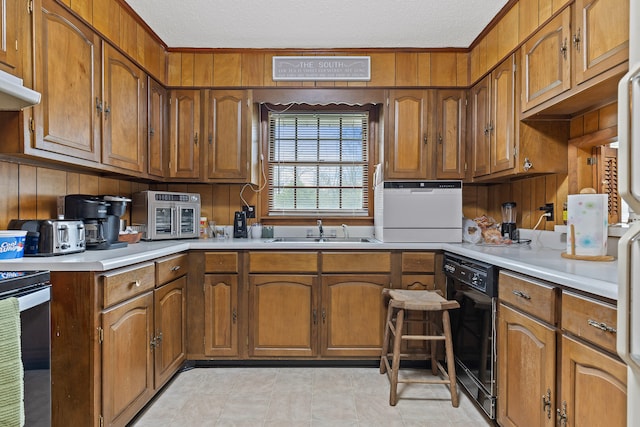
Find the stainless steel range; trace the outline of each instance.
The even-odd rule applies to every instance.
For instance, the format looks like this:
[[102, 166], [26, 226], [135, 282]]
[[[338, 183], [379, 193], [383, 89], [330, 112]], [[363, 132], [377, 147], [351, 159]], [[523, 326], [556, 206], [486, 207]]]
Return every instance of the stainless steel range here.
[[456, 375], [459, 383], [490, 419], [494, 420], [496, 416], [496, 359], [497, 349], [496, 345], [497, 285], [498, 270], [495, 266], [458, 255], [446, 252], [443, 265], [444, 272], [447, 279], [447, 288], [448, 298], [458, 300], [461, 309], [450, 311], [456, 368]]

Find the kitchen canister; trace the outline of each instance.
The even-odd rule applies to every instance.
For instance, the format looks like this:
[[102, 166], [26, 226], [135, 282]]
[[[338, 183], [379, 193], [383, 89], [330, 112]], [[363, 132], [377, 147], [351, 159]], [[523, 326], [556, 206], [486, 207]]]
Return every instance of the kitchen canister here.
[[567, 254], [580, 257], [599, 257], [606, 256], [607, 250], [608, 226], [608, 194], [577, 194], [568, 196], [567, 209]]

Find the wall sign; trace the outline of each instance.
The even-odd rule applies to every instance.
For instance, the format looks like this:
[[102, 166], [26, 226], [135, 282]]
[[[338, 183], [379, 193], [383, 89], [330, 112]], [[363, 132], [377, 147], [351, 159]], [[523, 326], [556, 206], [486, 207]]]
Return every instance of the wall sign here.
[[320, 81], [329, 81], [333, 80], [350, 81], [369, 81], [371, 77], [370, 56], [274, 56], [272, 61], [273, 77], [273, 81], [307, 81], [311, 80]]

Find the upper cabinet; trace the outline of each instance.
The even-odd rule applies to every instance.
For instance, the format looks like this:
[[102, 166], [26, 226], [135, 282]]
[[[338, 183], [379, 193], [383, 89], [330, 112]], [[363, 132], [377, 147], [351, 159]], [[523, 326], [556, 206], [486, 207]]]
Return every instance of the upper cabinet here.
[[169, 126], [168, 111], [168, 92], [161, 84], [149, 77], [148, 79], [147, 122], [147, 173], [151, 176], [160, 178], [164, 178], [168, 165], [168, 155], [167, 151], [168, 145]]
[[206, 165], [205, 179], [221, 182], [251, 182], [252, 156], [256, 154], [257, 144], [252, 144], [252, 115], [250, 91], [238, 90], [209, 90], [206, 102], [207, 111], [206, 116], [205, 133], [207, 139], [205, 143]]
[[385, 145], [386, 150], [384, 179], [424, 179], [433, 178], [433, 170], [431, 166], [433, 157], [433, 142], [430, 138], [428, 132], [430, 125], [430, 92], [426, 90], [389, 90], [388, 107], [386, 130], [387, 134]]
[[104, 43], [104, 90], [102, 100], [102, 162], [132, 172], [146, 172], [146, 155], [147, 141], [146, 137], [147, 121], [147, 101], [146, 76], [138, 67], [109, 45]]
[[20, 69], [19, 64], [21, 60], [17, 50], [22, 47], [18, 43], [18, 33], [19, 29], [18, 20], [19, 17], [18, 12], [18, 0], [0, 0], [0, 70], [19, 76]]
[[437, 179], [464, 179], [466, 171], [465, 153], [466, 123], [466, 90], [438, 90], [436, 97], [436, 175]]
[[568, 7], [551, 21], [540, 29], [520, 47], [523, 60], [521, 107], [525, 118], [538, 114], [570, 114], [591, 107], [608, 99], [614, 99], [617, 94], [616, 89], [620, 76], [627, 70], [629, 29], [629, 2], [625, 0], [577, 0], [572, 7]]
[[68, 156], [92, 162], [99, 162], [101, 154], [100, 149], [101, 91], [101, 53], [99, 37], [80, 21], [52, 0], [43, 0], [42, 7], [35, 9], [35, 89], [42, 94], [41, 103], [33, 108], [33, 125], [31, 129], [35, 131], [33, 147], [52, 153], [50, 157], [61, 159], [57, 155]]
[[200, 90], [183, 89], [185, 90], [171, 90], [170, 101], [169, 172], [169, 178], [185, 178], [198, 179], [200, 175], [200, 169], [201, 119]]

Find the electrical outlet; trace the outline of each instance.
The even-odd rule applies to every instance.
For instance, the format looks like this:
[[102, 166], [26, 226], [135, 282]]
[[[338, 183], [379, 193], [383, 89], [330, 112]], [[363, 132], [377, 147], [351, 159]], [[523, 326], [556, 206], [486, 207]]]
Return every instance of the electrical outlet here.
[[546, 203], [545, 205], [539, 208], [539, 210], [541, 210], [550, 215], [545, 218], [548, 220], [554, 221], [554, 207], [553, 203]]
[[250, 206], [244, 205], [243, 204], [242, 209], [245, 213], [246, 211], [246, 217], [249, 218], [254, 218], [256, 217], [255, 206], [253, 205], [248, 205]]

